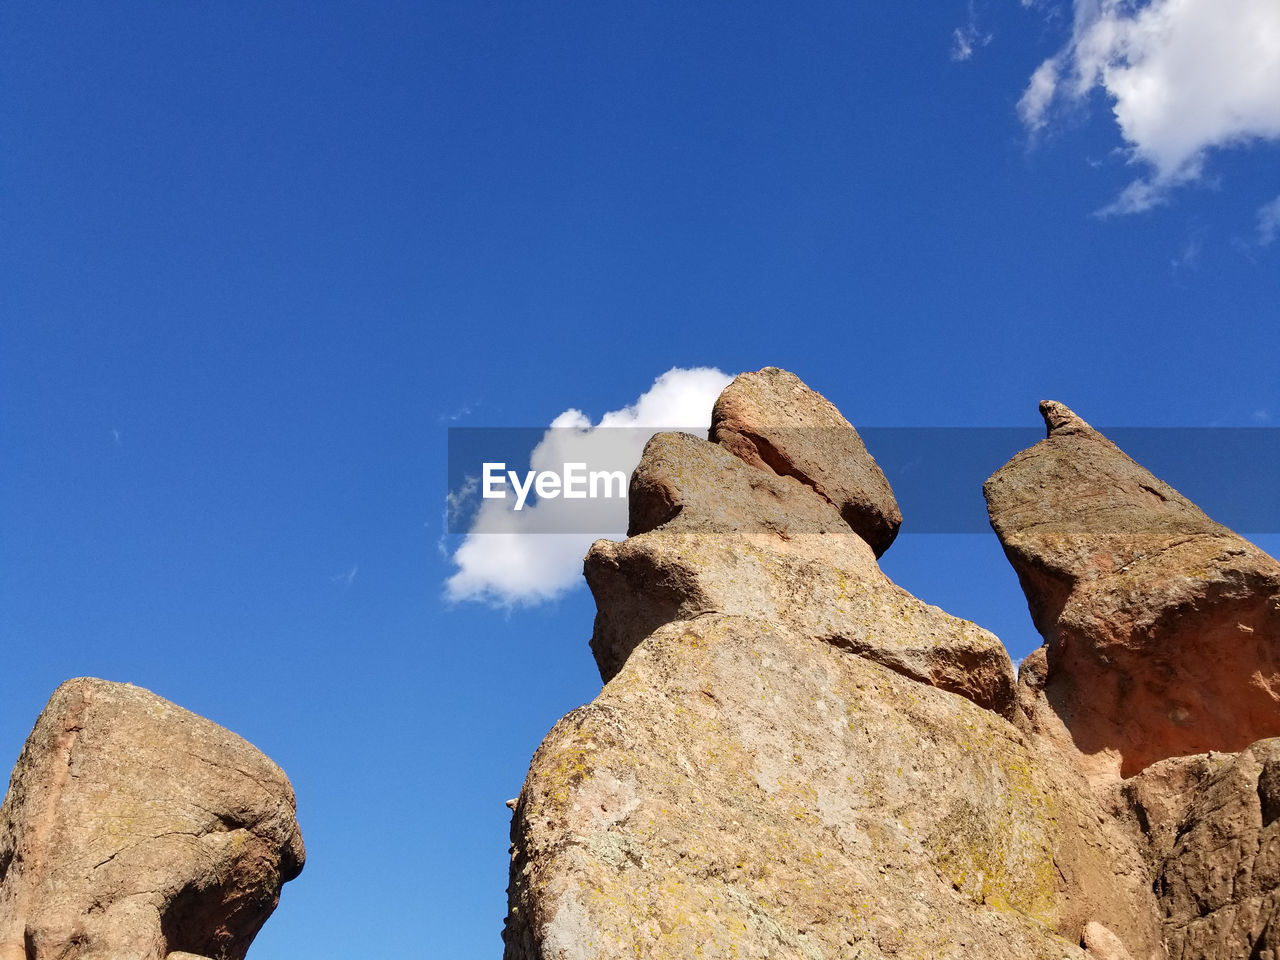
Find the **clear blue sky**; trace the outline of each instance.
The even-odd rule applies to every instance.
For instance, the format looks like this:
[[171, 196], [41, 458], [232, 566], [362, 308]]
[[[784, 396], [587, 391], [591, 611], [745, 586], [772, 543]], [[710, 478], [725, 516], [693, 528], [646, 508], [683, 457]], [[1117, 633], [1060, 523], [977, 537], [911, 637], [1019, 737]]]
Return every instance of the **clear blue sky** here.
[[[515, 610], [444, 596], [458, 538], [442, 538], [447, 426], [541, 426], [569, 407], [595, 418], [632, 402], [670, 367], [790, 368], [866, 426], [1032, 426], [1040, 398], [1061, 399], [1097, 425], [1266, 426], [1280, 416], [1280, 150], [1280, 70], [1247, 45], [1250, 20], [1276, 19], [1274, 0], [1191, 0], [1174, 32], [1130, 53], [1096, 52], [1069, 2], [808, 3], [466, 3], [8, 3], [0, 12], [0, 631], [6, 654], [0, 749], [7, 767], [55, 685], [81, 674], [139, 683], [246, 736], [285, 768], [295, 786], [310, 859], [249, 955], [255, 959], [387, 955], [495, 958], [505, 903], [508, 809], [536, 745], [558, 716], [592, 697], [600, 685], [587, 646], [593, 608], [585, 588]], [[993, 629], [1019, 658], [1038, 642], [994, 536], [903, 536], [884, 558], [887, 572], [920, 596]], [[1161, 104], [1134, 101], [1125, 78], [1164, 84]]]

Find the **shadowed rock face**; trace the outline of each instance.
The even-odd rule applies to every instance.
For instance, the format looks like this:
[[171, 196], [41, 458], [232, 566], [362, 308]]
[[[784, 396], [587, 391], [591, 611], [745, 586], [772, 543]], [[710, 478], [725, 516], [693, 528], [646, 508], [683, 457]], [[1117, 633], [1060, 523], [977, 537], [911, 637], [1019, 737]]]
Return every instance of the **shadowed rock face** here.
[[5, 960], [154, 960], [183, 956], [240, 958], [278, 902], [281, 885], [299, 874], [305, 859], [296, 817], [294, 795], [286, 776], [267, 757], [236, 735], [141, 688], [88, 678], [72, 680], [59, 687], [40, 716], [14, 770], [0, 816], [0, 959]]
[[1093, 778], [1128, 776], [1163, 758], [1212, 750], [1240, 750], [1259, 739], [1280, 734], [1280, 563], [1203, 514], [1196, 506], [1145, 470], [1063, 405], [1047, 401], [1040, 407], [1049, 431], [1046, 440], [1012, 458], [984, 487], [991, 521], [1022, 584], [1034, 621], [1047, 642], [1042, 655], [1024, 671], [1024, 706], [1034, 730], [1078, 749]]
[[903, 518], [889, 483], [854, 428], [832, 403], [788, 371], [768, 366], [760, 371], [741, 374], [723, 391], [713, 407], [709, 438], [748, 464], [798, 481], [832, 504], [848, 525], [871, 546], [877, 557], [883, 554], [895, 539]]

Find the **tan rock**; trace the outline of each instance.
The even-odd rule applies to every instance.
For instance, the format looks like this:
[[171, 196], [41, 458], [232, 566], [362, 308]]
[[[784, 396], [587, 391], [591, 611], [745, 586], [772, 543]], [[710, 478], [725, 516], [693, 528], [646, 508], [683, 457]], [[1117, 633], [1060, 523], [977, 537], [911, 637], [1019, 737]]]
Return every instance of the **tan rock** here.
[[1023, 586], [1034, 621], [1047, 642], [1041, 671], [1026, 694], [1032, 726], [1077, 748], [1095, 781], [1131, 775], [1164, 758], [1213, 750], [1238, 751], [1259, 738], [1280, 734], [1280, 563], [1210, 519], [1061, 404], [1046, 402], [1040, 406], [1048, 428], [1047, 439], [1014, 457], [984, 486], [991, 521]]
[[1086, 923], [1097, 921], [1116, 933], [1137, 960], [1161, 957], [1155, 907], [1140, 853], [1103, 815], [1079, 774], [1038, 753], [1012, 725], [991, 712], [819, 641], [755, 619], [710, 614], [663, 626], [641, 644], [594, 702], [564, 717], [538, 749], [515, 811], [505, 960], [594, 960], [640, 956], [652, 960], [739, 958], [961, 958], [1015, 960], [1079, 958]]
[[631, 537], [624, 542], [596, 541], [585, 560], [584, 572], [598, 609], [591, 645], [604, 680], [612, 678], [641, 639], [663, 624], [712, 612], [762, 619], [872, 659], [909, 677], [959, 694], [1007, 716], [1014, 705], [1014, 674], [1007, 652], [994, 635], [919, 600], [892, 583], [880, 570], [869, 544], [850, 531], [828, 501], [798, 481], [756, 469], [711, 443], [686, 434], [658, 434], [647, 445], [630, 483]]
[[1171, 853], [1193, 805], [1207, 782], [1236, 760], [1237, 754], [1211, 753], [1168, 758], [1148, 766], [1140, 773], [1119, 783], [1110, 806], [1113, 816], [1131, 823], [1134, 834], [1142, 837], [1153, 876], [1158, 873]]
[[995, 635], [920, 600], [891, 582], [877, 567], [867, 545], [855, 535], [797, 535], [786, 541], [770, 535], [707, 535], [659, 530], [618, 543], [604, 540], [594, 543], [583, 567], [598, 608], [591, 644], [603, 677], [610, 680], [641, 641], [660, 625], [712, 613], [730, 614], [786, 626], [790, 630], [880, 663], [907, 677], [958, 694], [1002, 715], [1012, 716], [1016, 679], [1006, 650]]
[[0, 816], [0, 959], [5, 960], [152, 960], [185, 955], [239, 959], [278, 902], [281, 885], [298, 874], [305, 858], [292, 789], [283, 772], [257, 749], [232, 733], [141, 688], [82, 677], [59, 686], [39, 718], [16, 764]]
[[796, 480], [749, 467], [718, 445], [684, 433], [658, 433], [650, 439], [631, 478], [628, 499], [630, 537], [659, 528], [704, 534], [769, 533], [782, 537], [806, 533], [846, 534], [849, 528], [832, 504]]
[[760, 371], [741, 374], [724, 390], [714, 405], [710, 438], [747, 463], [780, 476], [794, 478], [832, 503], [850, 527], [867, 541], [879, 557], [893, 543], [903, 519], [888, 481], [854, 428], [831, 402], [785, 370], [768, 366]]
[[1091, 921], [1085, 926], [1082, 942], [1089, 957], [1099, 960], [1132, 960], [1132, 956], [1118, 937], [1105, 926], [1095, 921]]

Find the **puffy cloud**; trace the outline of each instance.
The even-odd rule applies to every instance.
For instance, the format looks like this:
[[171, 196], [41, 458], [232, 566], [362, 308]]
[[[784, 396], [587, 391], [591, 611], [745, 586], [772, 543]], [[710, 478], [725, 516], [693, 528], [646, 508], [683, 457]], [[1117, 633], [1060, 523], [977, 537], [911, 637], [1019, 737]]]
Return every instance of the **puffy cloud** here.
[[1262, 0], [1076, 0], [1072, 38], [1063, 50], [1037, 67], [1018, 105], [1024, 125], [1035, 134], [1049, 124], [1055, 103], [1083, 101], [1093, 90], [1102, 89], [1113, 103], [1114, 116], [1134, 162], [1146, 165], [1150, 173], [1130, 184], [1103, 213], [1135, 213], [1163, 202], [1170, 188], [1199, 179], [1209, 150], [1280, 137], [1280, 2]]
[[[556, 598], [581, 582], [582, 559], [593, 540], [600, 536], [622, 537], [628, 523], [625, 497], [586, 499], [542, 498], [515, 512], [512, 499], [482, 499], [467, 533], [451, 560], [457, 569], [445, 582], [446, 597], [452, 601], [473, 600], [504, 606], [538, 603]], [[578, 409], [567, 410], [554, 419], [529, 457], [532, 471], [560, 470], [566, 462], [588, 462], [593, 470], [620, 470], [628, 476], [638, 462], [645, 442], [659, 429], [680, 429], [704, 433], [709, 428], [712, 404], [731, 378], [715, 368], [674, 368], [661, 375], [633, 404], [605, 414], [596, 425]], [[459, 509], [459, 497], [474, 496], [476, 488], [470, 480], [459, 492], [450, 494], [449, 510]]]

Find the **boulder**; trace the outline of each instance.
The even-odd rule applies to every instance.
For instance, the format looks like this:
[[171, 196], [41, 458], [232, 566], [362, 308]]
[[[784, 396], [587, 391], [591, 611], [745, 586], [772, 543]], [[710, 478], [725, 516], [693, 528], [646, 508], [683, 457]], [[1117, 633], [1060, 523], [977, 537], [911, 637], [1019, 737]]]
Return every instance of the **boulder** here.
[[640, 956], [653, 960], [736, 958], [903, 957], [1061, 960], [1087, 956], [1080, 946], [1089, 922], [1103, 923], [1137, 960], [1161, 958], [1155, 905], [1141, 857], [1130, 839], [1106, 820], [1079, 774], [1040, 754], [1013, 725], [987, 710], [827, 644], [758, 619], [709, 614], [660, 627], [639, 646], [595, 701], [560, 720], [534, 757], [513, 817], [510, 910], [504, 934], [506, 960], [591, 960]]
[[1128, 777], [1165, 758], [1211, 751], [1237, 752], [1259, 739], [1280, 734], [1280, 563], [1206, 516], [1196, 506], [1138, 464], [1062, 404], [1042, 403], [1048, 438], [1010, 459], [984, 486], [990, 520], [1022, 584], [1034, 622], [1046, 641], [1042, 659], [1025, 672], [1024, 705], [1030, 727], [1076, 750], [1094, 781]]
[[760, 371], [740, 374], [720, 395], [713, 408], [709, 438], [750, 465], [801, 482], [833, 505], [846, 522], [880, 556], [892, 545], [903, 519], [889, 483], [855, 429], [831, 402], [789, 372], [771, 366]]
[[1085, 927], [1082, 942], [1089, 956], [1098, 960], [1132, 960], [1132, 956], [1118, 937], [1105, 926], [1095, 921], [1090, 921]]
[[0, 815], [0, 960], [155, 960], [182, 955], [240, 959], [278, 902], [282, 884], [299, 875], [305, 852], [295, 815], [295, 797], [286, 775], [256, 748], [234, 734], [139, 687], [83, 677], [60, 685], [39, 717], [15, 767]]

